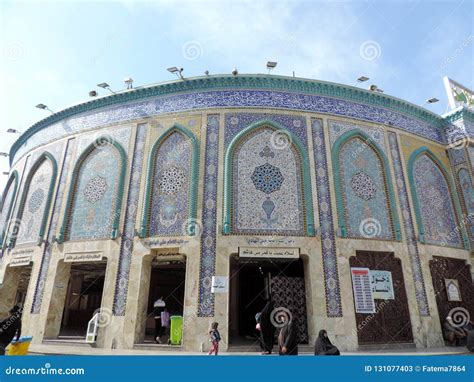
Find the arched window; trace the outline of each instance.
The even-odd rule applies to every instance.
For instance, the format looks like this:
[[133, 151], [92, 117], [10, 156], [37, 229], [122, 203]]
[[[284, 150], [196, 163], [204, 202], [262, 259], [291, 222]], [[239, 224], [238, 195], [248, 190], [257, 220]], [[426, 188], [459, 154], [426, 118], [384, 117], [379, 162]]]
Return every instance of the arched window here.
[[421, 242], [438, 245], [445, 245], [457, 247], [462, 246], [462, 238], [461, 229], [458, 223], [457, 209], [459, 209], [458, 201], [452, 199], [452, 187], [451, 182], [448, 178], [446, 169], [436, 157], [429, 149], [422, 147], [414, 152], [411, 156], [408, 165], [408, 171], [416, 215], [418, 228]]
[[194, 135], [183, 127], [175, 125], [163, 134], [154, 144], [150, 155], [148, 169], [144, 215], [140, 233], [142, 237], [151, 236], [178, 236], [193, 235], [196, 216], [196, 209], [199, 153], [198, 142]]
[[277, 126], [270, 122], [263, 121], [246, 128], [234, 138], [227, 149], [225, 166], [224, 227], [224, 233], [270, 235], [274, 234], [302, 236], [307, 235], [314, 235], [313, 215], [307, 155], [298, 140], [288, 131]]
[[110, 237], [115, 238], [118, 233], [118, 225], [120, 220], [122, 203], [124, 178], [126, 167], [126, 153], [119, 143], [108, 137], [100, 137], [81, 154], [74, 168], [63, 225], [61, 230], [60, 241], [69, 240], [102, 239]]
[[13, 204], [16, 195], [18, 184], [18, 173], [15, 169], [12, 173], [7, 182], [6, 186], [4, 190], [0, 204], [0, 248], [3, 244], [3, 241], [5, 237], [7, 226], [12, 212]]
[[11, 239], [11, 247], [16, 244], [37, 243], [43, 239], [49, 213], [51, 201], [57, 174], [57, 166], [56, 161], [50, 153], [45, 152], [39, 157], [30, 170], [26, 180], [16, 219], [12, 227], [10, 235]]
[[364, 132], [353, 130], [342, 135], [334, 144], [332, 154], [332, 163], [334, 172], [335, 190], [337, 202], [338, 218], [341, 235], [345, 237], [390, 240], [400, 240], [400, 229], [395, 206], [388, 162], [382, 150]]

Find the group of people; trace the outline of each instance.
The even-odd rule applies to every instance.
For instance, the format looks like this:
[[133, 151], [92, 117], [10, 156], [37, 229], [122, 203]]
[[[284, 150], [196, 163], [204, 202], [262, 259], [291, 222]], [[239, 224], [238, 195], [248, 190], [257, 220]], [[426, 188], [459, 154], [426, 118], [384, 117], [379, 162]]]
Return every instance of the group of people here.
[[[260, 334], [260, 345], [264, 356], [272, 353], [276, 328], [272, 320], [272, 315], [275, 313], [272, 301], [268, 299], [262, 311], [256, 315], [256, 328]], [[284, 314], [280, 316], [280, 322], [277, 323], [280, 328], [278, 335], [278, 349], [280, 355], [298, 355], [298, 344], [299, 342], [298, 329], [295, 322], [291, 317], [291, 311], [288, 315]], [[315, 343], [314, 352], [315, 355], [340, 355], [339, 349], [331, 343], [325, 330], [320, 330]]]
[[[274, 345], [276, 327], [272, 321], [272, 316], [274, 312], [272, 301], [268, 299], [262, 311], [256, 315], [256, 328], [260, 334], [260, 345], [263, 355], [268, 355], [272, 353]], [[282, 315], [279, 319], [278, 326], [280, 329], [278, 335], [278, 349], [279, 355], [298, 355], [298, 348], [299, 340], [298, 329], [294, 321], [290, 316]], [[332, 344], [325, 330], [320, 330], [318, 337], [315, 343], [314, 352], [315, 355], [340, 355], [338, 348]], [[218, 355], [219, 343], [221, 340], [217, 322], [212, 322], [209, 332], [211, 348], [208, 354]]]
[[444, 338], [449, 346], [466, 346], [470, 352], [474, 352], [474, 320], [471, 320], [465, 324], [460, 326], [454, 323], [452, 318], [449, 314], [445, 320], [443, 327], [443, 332]]

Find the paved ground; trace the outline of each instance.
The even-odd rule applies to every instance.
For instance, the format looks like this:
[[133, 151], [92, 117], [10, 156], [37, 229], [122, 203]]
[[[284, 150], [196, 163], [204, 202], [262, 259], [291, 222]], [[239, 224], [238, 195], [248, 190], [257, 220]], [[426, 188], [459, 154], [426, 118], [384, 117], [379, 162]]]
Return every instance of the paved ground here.
[[[33, 355], [120, 355], [205, 355], [205, 353], [197, 352], [187, 352], [176, 349], [167, 350], [165, 349], [148, 350], [134, 349], [129, 350], [119, 349], [112, 350], [108, 349], [100, 349], [87, 346], [40, 344], [30, 346], [30, 354]], [[474, 353], [469, 353], [466, 348], [462, 347], [455, 348], [449, 347], [440, 347], [442, 348], [418, 349], [412, 349], [384, 351], [344, 352], [343, 355], [356, 355], [360, 356], [367, 355], [412, 355], [416, 356], [427, 355], [474, 355]], [[259, 352], [221, 352], [220, 355], [259, 355]], [[309, 353], [300, 355], [311, 355]]]

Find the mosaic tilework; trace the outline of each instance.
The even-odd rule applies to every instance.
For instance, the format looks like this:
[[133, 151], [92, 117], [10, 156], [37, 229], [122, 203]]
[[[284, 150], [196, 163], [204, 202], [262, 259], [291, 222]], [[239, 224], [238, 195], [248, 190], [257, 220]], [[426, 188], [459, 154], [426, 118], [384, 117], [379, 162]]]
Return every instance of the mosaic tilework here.
[[408, 191], [406, 185], [406, 180], [403, 172], [401, 155], [397, 140], [396, 133], [390, 132], [388, 134], [390, 149], [393, 161], [394, 170], [398, 192], [399, 201], [403, 219], [403, 223], [413, 276], [414, 281], [416, 298], [420, 316], [430, 316], [428, 301], [426, 293], [425, 284], [420, 261], [418, 246], [415, 230], [411, 214], [411, 208], [408, 195]]
[[120, 172], [120, 167], [121, 161], [119, 153], [115, 147], [109, 144], [96, 147], [86, 158], [81, 165], [77, 178], [74, 199], [70, 214], [68, 230], [68, 240], [74, 240], [109, 238], [114, 218]]
[[[458, 171], [458, 179], [460, 187], [462, 194], [462, 196], [467, 214], [474, 217], [474, 188], [472, 184], [471, 178], [467, 169], [463, 168]], [[474, 220], [470, 227], [470, 235], [474, 240]]]
[[333, 121], [329, 120], [328, 123], [329, 127], [331, 147], [335, 143], [340, 136], [349, 131], [356, 130], [360, 130], [367, 134], [372, 140], [374, 142], [386, 153], [386, 150], [384, 136], [384, 130], [382, 127], [378, 127], [362, 125], [353, 123], [349, 123], [337, 121]]
[[[382, 163], [376, 152], [359, 137], [355, 137], [345, 142], [340, 149], [338, 158], [342, 193], [347, 237], [359, 237], [392, 240], [394, 236], [390, 215], [390, 211]], [[374, 229], [369, 229], [372, 224]]]
[[249, 133], [238, 142], [233, 153], [232, 164], [232, 221], [231, 232], [241, 234], [273, 234], [305, 235], [304, 212], [302, 189], [302, 173], [300, 156], [296, 149], [290, 143], [280, 147], [272, 143], [275, 129], [262, 127]]
[[468, 149], [468, 154], [470, 159], [471, 165], [471, 169], [474, 174], [474, 146], [469, 146]]
[[454, 148], [456, 149], [452, 149], [448, 150], [452, 161], [453, 165], [458, 165], [463, 163], [466, 161], [465, 150], [460, 148]]
[[40, 313], [44, 290], [49, 268], [54, 238], [60, 219], [60, 214], [64, 192], [66, 188], [66, 182], [69, 168], [71, 168], [71, 160], [72, 154], [76, 140], [74, 138], [69, 140], [66, 145], [64, 157], [59, 175], [59, 178], [57, 191], [52, 208], [52, 212], [50, 224], [49, 224], [40, 267], [38, 279], [35, 290], [31, 311], [32, 314], [38, 314]]
[[125, 216], [121, 242], [119, 264], [115, 288], [113, 307], [113, 313], [116, 317], [125, 315], [131, 260], [133, 249], [133, 242], [135, 234], [135, 225], [137, 216], [138, 202], [140, 194], [140, 181], [143, 163], [145, 139], [147, 130], [145, 124], [138, 125], [131, 166], [131, 173], [127, 198]]
[[20, 218], [22, 223], [20, 224], [16, 243], [17, 245], [32, 242], [37, 242], [39, 237], [41, 226], [46, 205], [46, 197], [48, 194], [52, 178], [52, 165], [50, 159], [45, 159], [36, 170], [35, 174], [32, 177], [28, 189], [24, 207]]
[[454, 206], [450, 196], [450, 189], [446, 180], [441, 171], [432, 159], [427, 154], [421, 154], [415, 161], [413, 167], [413, 174], [418, 202], [420, 208], [421, 218], [424, 229], [424, 238], [427, 243], [439, 245], [443, 243], [453, 246], [462, 246], [462, 242], [461, 237], [456, 229], [457, 225], [455, 214]]
[[225, 115], [225, 147], [227, 148], [234, 137], [242, 130], [253, 124], [264, 120], [276, 123], [276, 124], [281, 126], [288, 130], [299, 139], [303, 147], [307, 147], [306, 121], [305, 117], [285, 114], [255, 113], [229, 113]]
[[14, 200], [15, 188], [15, 180], [12, 176], [8, 182], [6, 187], [3, 193], [3, 196], [0, 205], [0, 247], [2, 246], [3, 242], [4, 235], [6, 231], [7, 227], [6, 226], [9, 219], [11, 215], [13, 205], [12, 204]]
[[31, 149], [52, 140], [83, 130], [128, 120], [158, 115], [164, 113], [213, 108], [250, 107], [266, 107], [310, 111], [345, 116], [378, 123], [389, 124], [432, 140], [443, 142], [442, 132], [437, 128], [427, 123], [400, 113], [380, 107], [333, 98], [314, 95], [280, 91], [256, 90], [221, 90], [217, 91], [197, 91], [192, 93], [157, 97], [138, 102], [100, 109], [68, 118], [52, 125], [31, 137], [17, 152], [14, 158], [14, 162]]
[[316, 176], [316, 182], [318, 198], [319, 212], [319, 220], [320, 224], [323, 264], [326, 298], [326, 308], [328, 317], [342, 317], [342, 310], [336, 251], [336, 246], [332, 212], [332, 206], [329, 187], [330, 183], [326, 153], [325, 135], [321, 120], [312, 119], [312, 131]]
[[151, 210], [149, 228], [149, 236], [157, 236], [161, 235], [170, 236], [180, 236], [186, 233], [186, 222], [189, 215], [189, 197], [191, 177], [192, 151], [191, 143], [188, 137], [178, 131], [174, 131], [162, 142], [156, 153], [153, 181], [153, 190], [151, 198]]
[[219, 115], [209, 115], [207, 123], [205, 155], [203, 209], [202, 216], [203, 226], [201, 240], [200, 268], [199, 281], [199, 294], [198, 317], [212, 317], [214, 314], [214, 296], [211, 292], [211, 281], [212, 277], [215, 273], [216, 249], [216, 231], [217, 207], [216, 203], [217, 199], [217, 173], [219, 154]]

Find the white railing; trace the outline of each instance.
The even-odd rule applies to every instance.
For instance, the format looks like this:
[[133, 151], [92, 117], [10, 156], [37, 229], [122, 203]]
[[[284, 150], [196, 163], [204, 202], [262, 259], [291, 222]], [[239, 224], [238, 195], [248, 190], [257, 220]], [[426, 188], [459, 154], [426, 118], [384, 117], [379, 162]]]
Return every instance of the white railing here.
[[97, 335], [99, 319], [100, 319], [100, 312], [97, 312], [88, 323], [87, 331], [86, 336], [86, 343], [95, 343]]

